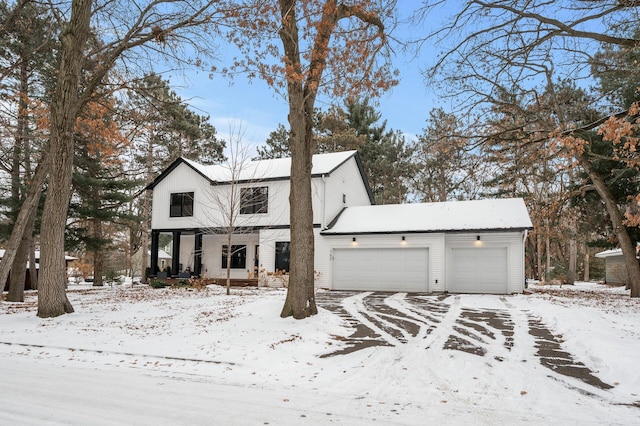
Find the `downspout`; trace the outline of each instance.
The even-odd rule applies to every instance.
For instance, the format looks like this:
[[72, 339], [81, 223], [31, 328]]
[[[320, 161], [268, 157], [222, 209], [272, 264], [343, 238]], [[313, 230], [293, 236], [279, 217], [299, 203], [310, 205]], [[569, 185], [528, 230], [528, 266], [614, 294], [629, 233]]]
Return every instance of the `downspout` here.
[[523, 267], [524, 289], [527, 289], [528, 287], [526, 276], [526, 257], [525, 253], [526, 247], [526, 240], [528, 236], [528, 229], [525, 229], [523, 233], [523, 247], [522, 245], [523, 251]]
[[323, 184], [323, 193], [322, 198], [323, 196], [322, 203], [321, 203], [323, 207], [321, 225], [321, 229], [325, 229], [326, 227], [326, 182], [324, 173], [321, 177]]

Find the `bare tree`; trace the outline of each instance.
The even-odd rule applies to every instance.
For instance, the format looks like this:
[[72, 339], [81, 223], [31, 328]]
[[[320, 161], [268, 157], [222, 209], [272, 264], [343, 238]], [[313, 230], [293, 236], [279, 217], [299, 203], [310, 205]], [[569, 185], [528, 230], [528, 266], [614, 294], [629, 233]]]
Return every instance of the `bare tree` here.
[[[556, 81], [591, 78], [589, 70], [593, 53], [608, 45], [631, 49], [636, 48], [640, 43], [637, 37], [626, 35], [637, 28], [640, 3], [614, 0], [565, 2], [549, 2], [534, 0], [499, 0], [493, 1], [469, 0], [461, 3], [446, 1], [434, 3], [426, 2], [418, 17], [424, 18], [439, 8], [448, 7], [451, 18], [448, 23], [432, 32], [422, 42], [441, 42], [446, 45], [428, 74], [434, 84], [445, 83], [448, 96], [456, 96], [463, 108], [476, 111], [478, 118], [490, 111], [491, 106], [500, 107], [506, 105], [503, 93], [511, 93], [527, 98], [527, 104], [543, 104], [539, 101], [542, 96], [549, 97], [545, 103], [551, 108], [526, 123], [527, 143], [547, 141], [556, 146], [555, 155], [569, 155], [588, 175], [594, 188], [602, 199], [609, 215], [614, 232], [622, 249], [630, 280], [632, 297], [640, 297], [640, 265], [635, 258], [635, 247], [627, 229], [624, 214], [602, 175], [592, 164], [597, 156], [589, 147], [585, 132], [599, 127], [607, 121], [606, 116], [593, 121], [576, 119], [575, 111], [567, 104], [561, 103]], [[492, 129], [486, 128], [486, 134], [490, 134]], [[617, 114], [627, 115], [626, 110]]]
[[315, 148], [313, 133], [313, 116], [317, 98], [324, 93], [332, 96], [377, 94], [395, 84], [396, 78], [391, 62], [386, 23], [393, 21], [395, 0], [381, 2], [370, 0], [359, 0], [347, 3], [336, 0], [286, 0], [270, 1], [255, 0], [240, 3], [247, 7], [232, 20], [234, 27], [229, 38], [238, 45], [243, 56], [236, 61], [238, 67], [262, 78], [286, 98], [289, 106], [288, 118], [290, 131], [291, 171], [290, 207], [291, 245], [290, 279], [286, 299], [281, 313], [282, 317], [306, 318], [317, 313], [314, 284], [314, 242], [311, 179], [312, 158]]
[[[6, 262], [0, 263], [0, 281], [5, 281], [31, 212], [36, 206], [36, 200], [47, 176], [49, 185], [43, 213], [38, 317], [51, 317], [74, 311], [65, 294], [66, 275], [64, 265], [64, 231], [71, 192], [71, 180], [74, 145], [73, 130], [78, 111], [102, 89], [108, 73], [119, 59], [131, 67], [143, 60], [146, 46], [169, 59], [179, 62], [188, 60], [180, 50], [181, 43], [189, 42], [197, 55], [211, 53], [210, 35], [204, 30], [214, 27], [217, 18], [212, 7], [215, 1], [174, 1], [150, 0], [134, 4], [108, 1], [102, 3], [89, 0], [71, 0], [69, 18], [64, 18], [68, 4], [53, 5], [61, 19], [68, 22], [61, 36], [61, 57], [55, 90], [51, 103], [51, 127], [49, 145], [44, 158], [32, 181], [32, 190], [26, 197], [17, 219], [5, 254]], [[104, 31], [110, 38], [88, 46], [92, 20], [99, 26], [111, 25], [114, 31]], [[79, 81], [82, 68], [90, 59], [94, 59], [91, 71], [86, 73], [82, 86]], [[148, 44], [155, 41], [160, 48]]]

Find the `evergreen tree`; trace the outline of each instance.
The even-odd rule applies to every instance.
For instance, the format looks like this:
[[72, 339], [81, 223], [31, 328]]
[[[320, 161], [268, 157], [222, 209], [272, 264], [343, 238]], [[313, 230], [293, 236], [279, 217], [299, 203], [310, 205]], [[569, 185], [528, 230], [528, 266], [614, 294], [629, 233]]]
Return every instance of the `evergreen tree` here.
[[[376, 202], [382, 204], [406, 202], [408, 191], [408, 182], [416, 169], [412, 161], [413, 147], [405, 141], [404, 136], [399, 132], [386, 129], [386, 121], [376, 125], [382, 116], [366, 99], [354, 101], [345, 101], [345, 108], [333, 105], [325, 112], [316, 110], [314, 117], [314, 136], [316, 143], [316, 152], [320, 153], [350, 150], [358, 150], [360, 154], [366, 174], [372, 189]], [[258, 148], [259, 157], [263, 159], [272, 158], [280, 158], [290, 156], [288, 144], [288, 130], [280, 124], [277, 130], [271, 133], [264, 146]]]
[[[140, 176], [144, 176], [144, 185], [149, 184], [154, 177], [180, 156], [205, 164], [220, 163], [224, 158], [225, 142], [216, 138], [216, 130], [209, 122], [209, 117], [196, 114], [189, 109], [187, 105], [170, 87], [169, 82], [154, 73], [147, 75], [135, 84], [130, 91], [126, 105], [128, 121], [125, 126], [129, 131], [133, 161], [132, 169]], [[142, 247], [142, 281], [146, 282], [146, 266], [149, 262], [147, 249], [148, 245], [149, 225], [151, 205], [150, 194], [145, 191], [141, 200], [135, 200], [130, 207], [131, 212], [136, 211], [141, 221], [130, 222], [129, 229], [131, 245]]]

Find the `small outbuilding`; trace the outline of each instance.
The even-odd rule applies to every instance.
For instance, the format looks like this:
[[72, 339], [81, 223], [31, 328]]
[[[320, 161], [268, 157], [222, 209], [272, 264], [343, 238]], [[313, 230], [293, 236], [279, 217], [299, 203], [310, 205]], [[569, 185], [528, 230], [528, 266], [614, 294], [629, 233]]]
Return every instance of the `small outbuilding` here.
[[623, 249], [617, 248], [600, 252], [595, 254], [595, 257], [604, 259], [605, 263], [605, 284], [623, 285], [627, 285], [628, 279], [627, 270], [624, 261], [622, 250]]

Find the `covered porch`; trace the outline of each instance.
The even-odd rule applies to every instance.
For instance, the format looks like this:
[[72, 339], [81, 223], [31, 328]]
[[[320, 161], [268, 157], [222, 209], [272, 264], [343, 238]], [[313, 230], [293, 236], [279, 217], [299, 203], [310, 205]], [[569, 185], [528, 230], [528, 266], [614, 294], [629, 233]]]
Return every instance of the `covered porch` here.
[[[232, 235], [230, 248], [228, 235], [222, 233], [218, 230], [188, 229], [178, 230], [152, 230], [151, 237], [151, 272], [150, 277], [169, 279], [184, 279], [194, 277], [199, 277], [216, 282], [221, 279], [226, 279], [228, 264], [230, 267], [231, 279], [238, 284], [249, 282], [253, 284], [253, 280], [257, 283], [260, 271], [260, 230], [239, 230]], [[171, 254], [171, 265], [161, 269], [158, 265], [158, 254], [162, 249]]]

